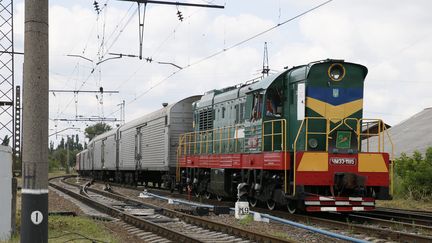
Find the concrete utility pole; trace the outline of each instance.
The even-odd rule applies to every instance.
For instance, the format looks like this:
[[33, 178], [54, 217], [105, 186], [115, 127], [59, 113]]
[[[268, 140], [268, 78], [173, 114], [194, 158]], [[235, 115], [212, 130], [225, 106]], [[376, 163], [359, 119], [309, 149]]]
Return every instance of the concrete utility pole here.
[[49, 109], [48, 102], [49, 79], [48, 74], [48, 0], [25, 0], [25, 31], [23, 97], [23, 147], [22, 170], [23, 177], [22, 198], [21, 225], [21, 243], [40, 242], [48, 242], [48, 113]]

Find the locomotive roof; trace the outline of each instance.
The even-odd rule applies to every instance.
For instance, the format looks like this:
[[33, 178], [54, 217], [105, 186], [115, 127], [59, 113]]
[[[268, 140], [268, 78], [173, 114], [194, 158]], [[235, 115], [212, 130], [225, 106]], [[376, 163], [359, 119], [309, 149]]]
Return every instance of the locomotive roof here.
[[229, 87], [218, 90], [212, 90], [205, 93], [200, 100], [196, 102], [197, 108], [201, 108], [212, 105], [214, 100], [214, 103], [218, 103], [220, 101], [224, 101], [228, 99], [234, 99], [247, 93], [254, 92], [254, 91], [267, 89], [273, 81], [287, 70], [274, 74], [264, 78], [263, 79], [253, 83], [236, 86]]
[[344, 60], [330, 59], [326, 59], [318, 61], [311, 62], [305, 65], [298, 66], [294, 66], [290, 68], [277, 73], [266, 77], [258, 81], [252, 83], [248, 83], [241, 85], [226, 87], [222, 89], [216, 90], [216, 89], [208, 91], [204, 94], [200, 100], [195, 103], [197, 109], [208, 107], [219, 102], [238, 98], [245, 95], [245, 94], [262, 90], [266, 90], [276, 79], [285, 74], [289, 73], [289, 82], [298, 82], [306, 79], [314, 65], [317, 65], [325, 63], [342, 63], [361, 66], [364, 70], [366, 76], [367, 72], [367, 68], [364, 66], [359, 64], [346, 62]]

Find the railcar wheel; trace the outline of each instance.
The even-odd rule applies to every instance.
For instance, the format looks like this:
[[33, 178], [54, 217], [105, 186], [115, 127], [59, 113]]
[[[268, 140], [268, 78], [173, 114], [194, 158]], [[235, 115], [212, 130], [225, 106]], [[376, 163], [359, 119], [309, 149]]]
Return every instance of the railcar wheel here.
[[210, 199], [211, 197], [211, 193], [206, 191], [205, 193], [204, 191], [204, 196], [206, 199]]
[[275, 201], [271, 200], [273, 199], [268, 199], [266, 203], [269, 210], [274, 210], [276, 204]]
[[296, 201], [290, 200], [289, 200], [287, 204], [287, 208], [289, 213], [291, 214], [295, 214], [297, 211], [297, 206]]
[[257, 203], [258, 202], [256, 198], [249, 198], [248, 201], [250, 206], [252, 207], [256, 207]]
[[219, 201], [222, 201], [223, 199], [223, 197], [219, 195], [216, 195], [216, 199]]
[[195, 191], [194, 193], [195, 197], [199, 198], [201, 196], [199, 192], [200, 191]]

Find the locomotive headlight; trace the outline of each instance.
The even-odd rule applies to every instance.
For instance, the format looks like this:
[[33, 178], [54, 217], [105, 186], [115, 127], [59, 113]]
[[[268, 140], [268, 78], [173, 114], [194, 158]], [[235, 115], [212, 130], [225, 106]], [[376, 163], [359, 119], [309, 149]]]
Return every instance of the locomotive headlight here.
[[328, 70], [328, 76], [329, 76], [331, 80], [335, 81], [339, 81], [343, 79], [345, 75], [345, 69], [341, 64], [337, 63], [335, 63], [330, 66]]
[[309, 139], [308, 143], [310, 148], [314, 149], [317, 148], [318, 144], [318, 143], [317, 139], [313, 138]]

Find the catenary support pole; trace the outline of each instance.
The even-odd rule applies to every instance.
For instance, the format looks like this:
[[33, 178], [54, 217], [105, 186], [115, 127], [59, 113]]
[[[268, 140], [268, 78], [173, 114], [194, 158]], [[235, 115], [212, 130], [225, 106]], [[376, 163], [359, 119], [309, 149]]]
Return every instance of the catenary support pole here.
[[48, 108], [48, 89], [49, 91], [48, 73], [48, 0], [25, 0], [25, 31], [23, 97], [23, 142], [22, 173], [23, 177], [22, 196], [21, 223], [21, 243], [40, 242], [48, 242]]

